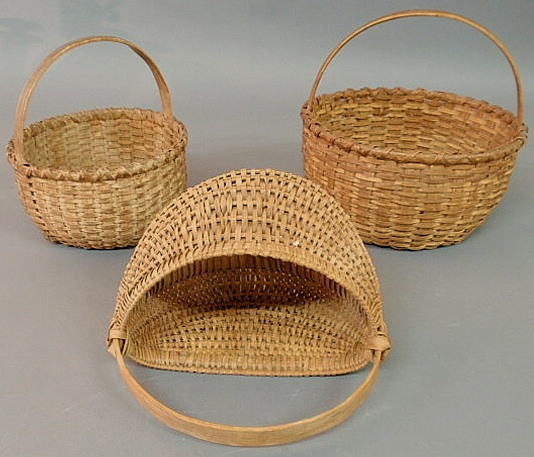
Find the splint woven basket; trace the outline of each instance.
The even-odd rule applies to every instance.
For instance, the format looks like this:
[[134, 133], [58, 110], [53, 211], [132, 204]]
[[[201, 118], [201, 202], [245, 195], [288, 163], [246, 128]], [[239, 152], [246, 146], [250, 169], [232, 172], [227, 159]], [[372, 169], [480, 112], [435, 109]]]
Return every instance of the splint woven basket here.
[[[299, 440], [326, 430], [344, 420], [363, 400], [376, 380], [383, 356], [390, 347], [382, 312], [382, 302], [375, 270], [350, 218], [325, 190], [300, 176], [270, 170], [241, 170], [215, 177], [189, 189], [176, 199], [153, 220], [137, 246], [120, 284], [115, 311], [110, 326], [108, 342], [111, 352], [116, 356], [123, 379], [136, 399], [157, 418], [172, 428], [205, 440], [236, 446], [265, 446]], [[322, 414], [295, 422], [272, 426], [256, 427], [221, 425], [183, 415], [168, 408], [153, 397], [134, 379], [125, 362], [124, 356], [149, 367], [190, 372], [225, 374], [289, 376], [331, 375], [353, 372], [373, 363], [364, 383], [341, 404]]]
[[[187, 134], [184, 125], [174, 118], [169, 90], [162, 74], [151, 58], [136, 45], [120, 38], [108, 36], [96, 36], [84, 38], [68, 43], [51, 53], [34, 72], [25, 85], [18, 101], [13, 139], [8, 144], [8, 159], [15, 171], [20, 199], [30, 218], [49, 241], [85, 248], [107, 249], [135, 245], [152, 217], [186, 188], [185, 152]], [[29, 100], [37, 83], [51, 65], [62, 55], [80, 46], [101, 41], [116, 42], [127, 46], [143, 59], [151, 70], [158, 86], [164, 112], [125, 108], [97, 109], [53, 117], [24, 127]]]
[[[527, 130], [523, 122], [523, 90], [517, 66], [507, 49], [497, 37], [474, 21], [455, 14], [438, 11], [417, 10], [396, 13], [372, 21], [347, 36], [329, 55], [318, 72], [308, 100], [301, 112], [303, 123], [303, 157], [306, 176], [326, 188], [351, 215], [364, 242], [404, 249], [424, 249], [453, 244], [462, 241], [483, 222], [500, 201], [507, 189], [518, 151], [526, 141]], [[392, 20], [412, 16], [426, 16], [450, 19], [469, 25], [482, 33], [495, 43], [507, 59], [513, 71], [517, 88], [517, 115], [483, 101], [448, 93], [420, 89], [410, 90], [402, 88], [348, 89], [344, 91], [316, 96], [318, 86], [327, 67], [340, 50], [355, 37], [372, 27]]]

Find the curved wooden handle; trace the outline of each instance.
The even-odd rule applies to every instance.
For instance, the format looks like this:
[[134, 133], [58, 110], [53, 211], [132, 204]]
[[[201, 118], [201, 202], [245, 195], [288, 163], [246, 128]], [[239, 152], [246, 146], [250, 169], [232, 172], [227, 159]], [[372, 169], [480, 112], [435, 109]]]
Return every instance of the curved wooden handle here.
[[133, 43], [121, 38], [113, 36], [91, 36], [72, 41], [58, 48], [49, 54], [41, 63], [27, 81], [23, 89], [19, 98], [15, 117], [14, 136], [14, 148], [17, 159], [23, 161], [23, 130], [30, 98], [38, 82], [51, 65], [63, 55], [76, 48], [86, 44], [105, 41], [110, 42], [114, 42], [126, 45], [145, 61], [149, 67], [156, 81], [159, 91], [164, 115], [172, 117], [173, 113], [171, 97], [167, 84], [161, 72], [155, 63], [147, 53]]
[[481, 25], [466, 17], [453, 13], [435, 10], [409, 10], [395, 13], [378, 18], [370, 22], [359, 28], [350, 34], [338, 44], [326, 59], [320, 68], [312, 87], [306, 108], [310, 110], [314, 99], [316, 96], [318, 86], [326, 69], [333, 59], [348, 42], [365, 31], [377, 25], [397, 19], [411, 17], [436, 17], [454, 20], [469, 25], [482, 33], [487, 37], [499, 48], [506, 58], [510, 65], [515, 79], [517, 91], [517, 116], [520, 122], [523, 123], [523, 88], [517, 65], [508, 50], [498, 37]]
[[325, 431], [344, 421], [365, 399], [378, 378], [379, 367], [383, 357], [383, 353], [389, 348], [389, 342], [386, 338], [377, 345], [377, 349], [373, 349], [373, 367], [360, 387], [341, 403], [318, 415], [297, 421], [278, 425], [257, 427], [235, 426], [214, 423], [202, 420], [179, 413], [169, 408], [150, 395], [135, 379], [128, 369], [121, 350], [123, 341], [116, 339], [111, 340], [111, 349], [117, 360], [121, 375], [129, 390], [139, 403], [155, 417], [170, 428], [206, 441], [233, 446], [269, 446], [298, 441]]

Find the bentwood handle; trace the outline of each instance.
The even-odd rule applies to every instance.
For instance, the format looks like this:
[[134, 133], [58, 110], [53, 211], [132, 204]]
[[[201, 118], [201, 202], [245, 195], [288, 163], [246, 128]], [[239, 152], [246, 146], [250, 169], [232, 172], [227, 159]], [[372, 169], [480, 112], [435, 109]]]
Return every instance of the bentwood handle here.
[[135, 379], [128, 369], [122, 353], [122, 341], [118, 338], [111, 339], [111, 349], [116, 357], [121, 375], [127, 387], [140, 404], [155, 417], [170, 428], [206, 441], [233, 446], [269, 446], [293, 442], [307, 438], [327, 430], [344, 421], [365, 399], [374, 385], [378, 377], [379, 369], [384, 354], [389, 348], [389, 339], [379, 336], [369, 349], [373, 352], [373, 366], [366, 378], [352, 394], [339, 404], [320, 414], [297, 421], [278, 425], [253, 427], [228, 425], [214, 423], [188, 416], [173, 410], [160, 402], [147, 392]]
[[78, 39], [65, 44], [52, 52], [44, 59], [27, 81], [23, 89], [19, 98], [15, 117], [14, 136], [14, 148], [17, 159], [23, 161], [23, 129], [26, 118], [29, 101], [36, 85], [51, 65], [63, 55], [78, 47], [92, 43], [99, 42], [113, 42], [122, 44], [127, 46], [145, 61], [152, 72], [158, 86], [160, 95], [163, 112], [166, 116], [173, 117], [173, 112], [170, 92], [166, 82], [161, 72], [156, 64], [146, 52], [133, 43], [124, 39], [113, 36], [90, 36], [84, 38]]
[[370, 22], [359, 28], [350, 34], [339, 43], [328, 56], [320, 68], [312, 87], [308, 101], [307, 109], [311, 111], [312, 103], [316, 96], [318, 86], [326, 69], [334, 58], [341, 50], [344, 46], [357, 36], [369, 29], [383, 23], [398, 19], [412, 17], [436, 17], [454, 20], [468, 25], [481, 32], [495, 44], [499, 48], [506, 58], [512, 70], [515, 79], [517, 91], [517, 116], [520, 123], [523, 123], [523, 88], [518, 68], [512, 56], [509, 51], [499, 38], [483, 26], [468, 18], [457, 14], [443, 11], [433, 10], [408, 10], [395, 13], [378, 18]]

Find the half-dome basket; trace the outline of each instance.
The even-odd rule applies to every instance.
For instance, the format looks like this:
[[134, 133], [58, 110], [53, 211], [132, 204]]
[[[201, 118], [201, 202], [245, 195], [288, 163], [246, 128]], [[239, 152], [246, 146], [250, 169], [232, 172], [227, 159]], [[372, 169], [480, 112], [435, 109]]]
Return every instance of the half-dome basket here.
[[[240, 170], [215, 177], [187, 190], [156, 216], [139, 242], [127, 267], [120, 285], [114, 314], [110, 326], [108, 342], [111, 351], [117, 358], [123, 379], [139, 402], [155, 416], [170, 427], [205, 440], [231, 445], [248, 446], [272, 445], [302, 439], [328, 429], [345, 419], [363, 400], [376, 380], [379, 365], [390, 346], [384, 321], [378, 280], [369, 255], [348, 215], [324, 189], [308, 180], [289, 173], [270, 170]], [[336, 375], [355, 371], [372, 364], [364, 383], [344, 402], [320, 415], [276, 426], [248, 427], [217, 424], [183, 415], [164, 406], [139, 385], [128, 369], [124, 356], [142, 365], [161, 369], [201, 373], [288, 376]]]

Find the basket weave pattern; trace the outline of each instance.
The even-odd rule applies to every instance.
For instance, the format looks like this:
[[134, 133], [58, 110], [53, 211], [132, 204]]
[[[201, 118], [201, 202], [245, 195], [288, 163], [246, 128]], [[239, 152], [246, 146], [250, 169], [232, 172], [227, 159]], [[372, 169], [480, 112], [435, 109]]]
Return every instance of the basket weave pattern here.
[[[526, 141], [527, 129], [523, 123], [522, 86], [515, 62], [500, 40], [483, 27], [468, 19], [454, 14], [436, 11], [417, 10], [397, 13], [377, 19], [356, 30], [341, 42], [326, 59], [316, 78], [308, 102], [302, 107], [304, 168], [307, 177], [325, 187], [351, 215], [364, 242], [404, 249], [428, 249], [460, 242], [484, 222], [506, 192], [518, 151]], [[501, 108], [479, 100], [454, 94], [421, 89], [377, 88], [348, 89], [344, 91], [316, 96], [317, 87], [329, 63], [347, 43], [364, 31], [384, 22], [411, 16], [428, 16], [448, 18], [470, 25], [490, 38], [506, 56], [514, 74], [518, 95], [518, 116]]]
[[381, 313], [381, 302], [375, 270], [348, 216], [333, 199], [318, 187], [296, 176], [278, 172], [250, 171], [225, 175], [208, 181], [187, 191], [162, 212], [150, 225], [133, 255], [120, 286], [112, 330], [127, 331], [127, 355], [140, 363], [160, 368], [219, 373], [298, 375], [334, 374], [356, 370], [370, 361], [365, 345], [368, 338], [385, 329]]
[[[28, 81], [19, 101], [14, 136], [7, 146], [8, 159], [15, 171], [20, 199], [30, 218], [49, 241], [85, 248], [106, 249], [135, 245], [151, 219], [171, 200], [186, 188], [185, 153], [187, 134], [185, 126], [173, 117], [169, 91], [163, 78], [151, 58], [133, 44], [115, 37], [90, 37], [66, 44], [48, 56]], [[127, 45], [143, 58], [152, 70], [159, 87], [164, 109], [162, 113], [134, 108], [114, 108], [98, 109], [52, 117], [23, 127], [29, 99], [36, 83], [51, 64], [63, 54], [78, 46], [98, 41], [112, 41]]]
[[459, 242], [485, 221], [490, 212], [497, 206], [507, 189], [518, 151], [525, 141], [526, 130], [511, 113], [483, 102], [446, 93], [398, 88], [365, 88], [320, 96], [316, 100], [310, 115], [304, 110], [305, 122], [303, 146], [306, 176], [328, 189], [351, 215], [364, 241], [380, 245], [411, 249], [430, 248]]

